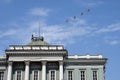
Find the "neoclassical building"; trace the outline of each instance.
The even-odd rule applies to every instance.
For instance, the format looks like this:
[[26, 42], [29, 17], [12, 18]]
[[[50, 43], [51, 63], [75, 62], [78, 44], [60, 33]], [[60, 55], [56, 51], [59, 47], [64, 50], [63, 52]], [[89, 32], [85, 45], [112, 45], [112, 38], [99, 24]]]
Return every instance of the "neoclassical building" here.
[[73, 55], [71, 56], [69, 55], [67, 50], [61, 45], [51, 45], [46, 42], [45, 42], [43, 37], [34, 37], [32, 34], [32, 40], [29, 44], [25, 45], [10, 45], [8, 49], [5, 50], [6, 56], [4, 57], [0, 57], [0, 80], [105, 80], [105, 66], [107, 59], [108, 58], [103, 58], [102, 55]]

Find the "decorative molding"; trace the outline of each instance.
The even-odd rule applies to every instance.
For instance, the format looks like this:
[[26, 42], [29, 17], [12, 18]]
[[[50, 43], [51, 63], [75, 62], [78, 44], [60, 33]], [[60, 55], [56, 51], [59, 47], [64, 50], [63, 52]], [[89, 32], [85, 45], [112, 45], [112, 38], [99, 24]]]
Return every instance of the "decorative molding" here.
[[59, 61], [59, 65], [63, 65], [64, 61]]
[[42, 65], [46, 65], [47, 61], [42, 61]]
[[25, 61], [25, 65], [29, 65], [30, 63], [30, 61]]
[[12, 61], [8, 61], [8, 65], [11, 65], [12, 67], [13, 62]]
[[31, 51], [6, 51], [6, 54], [9, 55], [15, 55], [17, 56], [21, 55], [19, 56], [24, 55], [22, 56], [27, 55], [67, 55], [67, 51], [66, 50], [58, 51], [48, 51], [50, 50], [46, 51], [36, 51], [38, 50], [34, 51], [33, 50]]

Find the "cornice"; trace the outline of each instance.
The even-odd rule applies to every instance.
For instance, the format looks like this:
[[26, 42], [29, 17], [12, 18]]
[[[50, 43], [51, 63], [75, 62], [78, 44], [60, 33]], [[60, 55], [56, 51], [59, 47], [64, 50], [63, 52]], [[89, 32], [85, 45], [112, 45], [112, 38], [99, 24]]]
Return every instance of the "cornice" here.
[[9, 55], [67, 55], [67, 51], [65, 50], [61, 50], [63, 51], [6, 51], [6, 54]]
[[107, 60], [106, 58], [101, 58], [103, 59], [81, 59], [71, 60], [67, 59], [63, 61], [67, 64], [90, 64], [88, 65], [93, 64], [101, 64], [99, 65], [103, 64], [102, 65], [106, 64]]

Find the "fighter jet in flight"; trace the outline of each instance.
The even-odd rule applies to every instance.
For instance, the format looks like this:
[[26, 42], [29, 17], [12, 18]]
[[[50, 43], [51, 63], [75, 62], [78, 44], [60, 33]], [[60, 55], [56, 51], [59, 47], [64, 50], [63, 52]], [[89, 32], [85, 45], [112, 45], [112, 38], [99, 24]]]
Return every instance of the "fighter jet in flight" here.
[[[75, 15], [70, 19], [66, 19], [65, 21], [66, 23], [70, 22], [73, 17], [73, 20], [77, 19], [79, 17]], [[81, 16], [85, 15], [86, 12], [81, 12], [80, 14]], [[85, 11], [90, 12], [91, 10], [89, 8]]]

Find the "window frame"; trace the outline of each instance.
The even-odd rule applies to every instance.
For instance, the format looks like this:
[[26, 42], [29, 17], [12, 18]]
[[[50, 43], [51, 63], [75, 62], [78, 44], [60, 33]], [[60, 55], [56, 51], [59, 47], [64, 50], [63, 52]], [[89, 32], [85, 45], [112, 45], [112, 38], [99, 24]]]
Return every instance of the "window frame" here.
[[94, 80], [94, 71], [96, 72], [96, 79], [95, 80], [98, 80], [98, 71], [97, 70], [92, 70], [92, 80]]
[[83, 80], [83, 77], [82, 78], [81, 76], [83, 76], [82, 72], [83, 71], [84, 73], [84, 80], [86, 80], [86, 71], [84, 70], [81, 70], [80, 71], [80, 80]]
[[22, 70], [16, 70], [15, 75], [15, 80], [17, 80], [17, 75], [18, 73], [16, 72], [20, 71], [21, 73], [21, 80], [22, 80]]
[[51, 72], [54, 71], [55, 73], [54, 77], [55, 75], [55, 80], [56, 80], [56, 70], [50, 70], [49, 73], [49, 80], [51, 80]]
[[[0, 71], [0, 73], [3, 73], [1, 77], [0, 75], [0, 80], [5, 80], [4, 79], [4, 71]], [[1, 78], [2, 78], [3, 79], [1, 79]]]
[[32, 80], [34, 80], [34, 72], [37, 71], [38, 73], [38, 80], [39, 80], [39, 75], [40, 77], [39, 72], [39, 70], [33, 70], [32, 73]]
[[69, 80], [69, 78], [69, 71], [71, 71], [72, 73], [72, 78], [71, 76], [72, 79], [70, 79], [71, 80], [73, 80], [73, 75], [73, 70], [69, 70], [68, 69], [67, 74], [67, 80]]

